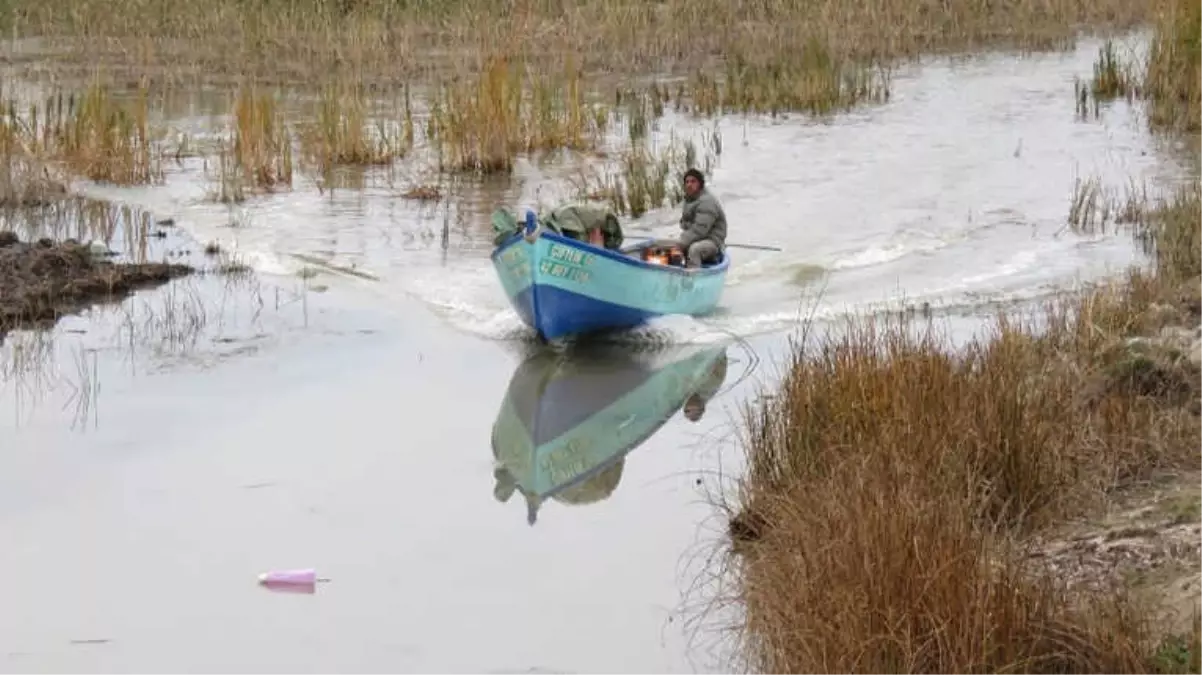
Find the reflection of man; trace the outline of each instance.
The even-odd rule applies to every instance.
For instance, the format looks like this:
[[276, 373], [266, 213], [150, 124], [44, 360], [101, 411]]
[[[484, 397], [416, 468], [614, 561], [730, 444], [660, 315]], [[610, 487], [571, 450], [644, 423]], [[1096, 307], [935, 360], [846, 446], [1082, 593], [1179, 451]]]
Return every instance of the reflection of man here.
[[[624, 458], [617, 461], [578, 484], [561, 490], [552, 494], [551, 498], [560, 503], [571, 505], [580, 505], [594, 503], [607, 498], [613, 493], [620, 481], [624, 465]], [[504, 503], [511, 497], [518, 487], [515, 479], [505, 467], [500, 465], [494, 468], [494, 496], [497, 501]], [[537, 512], [543, 500], [525, 495], [527, 503], [527, 520], [532, 526], [537, 518]]]
[[697, 422], [702, 418], [709, 400], [716, 394], [726, 377], [728, 360], [724, 350], [721, 355], [716, 359], [708, 375], [694, 392], [686, 401], [683, 407], [683, 412], [686, 418], [693, 422]]

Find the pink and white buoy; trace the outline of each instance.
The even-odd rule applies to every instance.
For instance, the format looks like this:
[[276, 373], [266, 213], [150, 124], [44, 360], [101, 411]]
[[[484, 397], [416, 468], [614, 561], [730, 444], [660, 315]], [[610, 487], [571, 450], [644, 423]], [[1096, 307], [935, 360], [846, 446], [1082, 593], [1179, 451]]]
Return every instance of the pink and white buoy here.
[[301, 593], [314, 593], [317, 582], [324, 582], [329, 580], [318, 578], [315, 569], [307, 568], [305, 569], [281, 570], [266, 572], [259, 575], [259, 584], [271, 590]]

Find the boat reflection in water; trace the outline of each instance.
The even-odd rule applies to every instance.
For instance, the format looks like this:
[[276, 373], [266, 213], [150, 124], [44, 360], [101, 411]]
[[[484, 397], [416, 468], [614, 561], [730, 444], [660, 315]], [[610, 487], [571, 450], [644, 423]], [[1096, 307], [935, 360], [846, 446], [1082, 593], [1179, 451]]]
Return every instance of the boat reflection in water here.
[[589, 504], [608, 498], [620, 482], [625, 455], [645, 441], [679, 410], [691, 421], [698, 421], [727, 376], [726, 346], [701, 346], [679, 346], [653, 352], [639, 352], [616, 347], [580, 346], [568, 352], [541, 351], [524, 360], [514, 372], [492, 432], [492, 449], [496, 461], [494, 495], [499, 502], [507, 502], [515, 491], [522, 494], [528, 505], [527, 521], [534, 525], [539, 507], [548, 498], [567, 504]]

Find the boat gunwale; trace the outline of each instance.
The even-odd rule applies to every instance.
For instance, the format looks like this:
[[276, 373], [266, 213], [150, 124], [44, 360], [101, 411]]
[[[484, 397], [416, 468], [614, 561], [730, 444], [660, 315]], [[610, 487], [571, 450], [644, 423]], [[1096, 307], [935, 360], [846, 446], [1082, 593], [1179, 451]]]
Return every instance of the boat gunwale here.
[[[707, 267], [695, 268], [686, 268], [647, 262], [607, 248], [599, 247], [551, 232], [543, 231], [538, 235], [558, 243], [640, 269], [648, 271], [677, 274], [688, 277], [700, 277], [724, 274], [728, 271], [730, 264], [729, 252], [724, 250], [722, 259], [718, 264]], [[525, 239], [525, 234], [516, 231], [511, 237], [498, 245], [490, 255], [490, 260], [495, 261], [500, 254], [518, 242]]]

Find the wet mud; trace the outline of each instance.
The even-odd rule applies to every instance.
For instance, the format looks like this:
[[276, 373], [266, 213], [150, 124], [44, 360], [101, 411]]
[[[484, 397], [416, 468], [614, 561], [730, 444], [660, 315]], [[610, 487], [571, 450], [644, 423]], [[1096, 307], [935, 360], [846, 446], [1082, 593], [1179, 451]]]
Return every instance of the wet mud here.
[[78, 312], [92, 305], [119, 300], [136, 290], [156, 286], [195, 271], [192, 267], [181, 264], [157, 263], [130, 263], [105, 260], [88, 246], [73, 240], [58, 242], [46, 238], [33, 242], [23, 242], [12, 232], [0, 232], [0, 340], [12, 329], [44, 326], [55, 322], [62, 316]]

